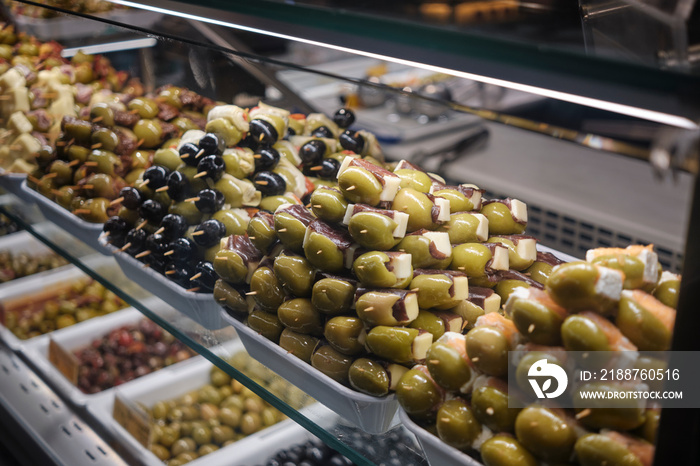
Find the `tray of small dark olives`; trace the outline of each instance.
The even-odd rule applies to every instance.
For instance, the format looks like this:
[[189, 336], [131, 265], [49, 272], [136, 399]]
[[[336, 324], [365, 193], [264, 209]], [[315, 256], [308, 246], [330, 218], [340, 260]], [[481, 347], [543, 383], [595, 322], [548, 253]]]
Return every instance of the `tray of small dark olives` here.
[[[88, 405], [88, 412], [104, 425], [123, 446], [137, 455], [141, 463], [154, 466], [162, 465], [164, 460], [169, 465], [189, 463], [193, 465], [204, 464], [211, 466], [232, 464], [232, 454], [236, 458], [233, 464], [242, 465], [254, 464], [252, 458], [259, 458], [280, 447], [296, 441], [306, 432], [291, 420], [285, 420], [285, 416], [223, 371], [202, 358], [178, 368], [170, 368], [160, 371], [160, 377], [144, 379], [115, 390], [114, 395], [129, 403], [136, 403], [144, 408], [151, 420], [151, 446], [147, 450], [119, 424], [113, 418], [114, 396], [97, 398]], [[239, 357], [243, 356], [249, 359], [238, 342], [228, 349]], [[283, 443], [287, 429], [293, 429], [292, 438]], [[296, 409], [302, 409], [303, 405], [292, 405]]]
[[153, 376], [157, 371], [193, 357], [194, 353], [166, 331], [145, 317], [139, 311], [129, 308], [121, 312], [95, 319], [80, 327], [73, 327], [55, 332], [50, 338], [68, 352], [73, 353], [79, 366], [76, 386], [68, 379], [49, 361], [49, 336], [38, 338], [29, 343], [21, 350], [38, 370], [55, 389], [79, 405], [85, 404], [90, 397], [105, 396], [116, 387], [145, 376]]
[[[103, 228], [103, 223], [91, 223], [80, 218], [28, 186], [25, 180], [22, 184], [21, 191], [28, 199], [37, 204], [37, 206], [46, 219], [64, 230], [94, 249], [104, 253], [104, 248], [100, 245], [98, 240]], [[93, 203], [92, 207], [97, 208], [101, 207]]]
[[351, 389], [332, 379], [264, 337], [230, 315], [222, 308], [221, 313], [222, 318], [236, 329], [242, 343], [250, 355], [305, 392], [350, 422], [370, 433], [382, 433], [392, 427], [398, 404], [393, 394], [377, 397], [361, 393]]
[[130, 255], [107, 243], [106, 238], [102, 237], [100, 241], [102, 249], [111, 251], [124, 274], [155, 295], [207, 329], [214, 330], [227, 326], [226, 322], [220, 317], [220, 308], [214, 299], [212, 294], [207, 292], [197, 292], [191, 291], [181, 286], [162, 274]]
[[[471, 466], [484, 466], [480, 462], [463, 452], [443, 442], [440, 438], [426, 430], [414, 422], [403, 409], [399, 409], [399, 416], [402, 423], [409, 431], [415, 435], [419, 442], [427, 459], [431, 466], [440, 466], [449, 464]], [[505, 451], [503, 455], [512, 454], [513, 452]]]

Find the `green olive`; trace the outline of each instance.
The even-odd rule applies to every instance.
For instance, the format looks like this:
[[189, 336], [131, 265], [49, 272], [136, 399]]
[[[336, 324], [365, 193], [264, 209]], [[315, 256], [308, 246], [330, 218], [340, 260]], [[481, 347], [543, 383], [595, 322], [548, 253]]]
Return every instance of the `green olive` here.
[[660, 410], [656, 409], [648, 409], [645, 414], [645, 420], [643, 424], [635, 432], [642, 437], [645, 441], [652, 443], [652, 444], [656, 442], [658, 427], [660, 419]]
[[249, 272], [248, 264], [244, 257], [235, 250], [231, 249], [220, 249], [212, 262], [215, 270], [222, 279], [232, 284], [241, 284], [245, 282]]
[[506, 303], [513, 292], [517, 288], [530, 288], [530, 284], [527, 282], [515, 279], [500, 279], [495, 285], [493, 289], [501, 298], [501, 302]]
[[303, 250], [304, 239], [308, 222], [304, 221], [283, 210], [274, 213], [274, 224], [276, 233], [281, 242], [288, 248], [294, 252], [301, 253]]
[[104, 150], [96, 149], [89, 154], [87, 161], [97, 163], [94, 167], [94, 171], [112, 176], [114, 176], [122, 167], [121, 159], [112, 152]]
[[275, 260], [273, 268], [274, 272], [283, 288], [292, 295], [301, 298], [310, 297], [312, 293], [312, 289], [314, 282], [315, 271], [305, 257], [290, 254], [282, 253]]
[[507, 390], [502, 389], [495, 386], [482, 386], [473, 391], [471, 400], [472, 410], [476, 418], [494, 432], [513, 432], [515, 427], [515, 420], [520, 411], [518, 408], [509, 408], [509, 396]]
[[584, 315], [571, 315], [566, 318], [561, 327], [561, 335], [564, 347], [569, 351], [578, 351], [582, 352], [589, 351], [611, 351], [610, 343], [607, 335], [604, 330], [595, 321]]
[[357, 166], [350, 166], [341, 173], [338, 177], [338, 185], [343, 195], [349, 202], [365, 204], [375, 206], [379, 204], [381, 194], [383, 190], [382, 185], [374, 175], [364, 168]]
[[253, 412], [246, 412], [241, 419], [241, 423], [240, 427], [241, 431], [244, 435], [250, 435], [258, 431], [262, 428], [262, 420], [259, 413]]
[[92, 186], [92, 188], [86, 189], [87, 197], [103, 197], [109, 199], [113, 199], [117, 198], [119, 191], [118, 187], [119, 183], [112, 177], [103, 173], [97, 173], [87, 177], [85, 181], [86, 186]]
[[75, 119], [71, 119], [68, 121], [64, 120], [63, 129], [69, 139], [75, 139], [75, 141], [80, 143], [89, 144], [92, 132], [92, 124], [87, 121]]
[[49, 173], [54, 174], [55, 172], [54, 181], [57, 185], [62, 186], [70, 184], [73, 178], [73, 170], [71, 166], [67, 162], [60, 160], [54, 160], [49, 167]]
[[139, 141], [143, 141], [141, 147], [154, 149], [158, 147], [163, 141], [163, 130], [160, 121], [156, 119], [145, 119], [145, 118], [138, 121], [134, 126], [133, 131]]
[[[670, 349], [672, 335], [672, 331], [652, 312], [646, 307], [651, 305], [660, 310], [664, 305], [651, 296], [641, 291], [631, 292], [626, 291], [622, 293], [615, 323], [622, 333], [641, 351], [665, 351]], [[668, 313], [676, 315], [673, 310], [669, 308]]]
[[351, 356], [361, 354], [364, 350], [364, 346], [360, 339], [365, 330], [363, 322], [359, 318], [350, 316], [336, 316], [327, 321], [324, 328], [324, 336], [331, 346], [338, 351]]
[[[573, 393], [573, 404], [578, 412], [586, 410], [587, 415], [581, 417], [580, 422], [588, 427], [596, 429], [603, 429], [607, 428], [621, 430], [629, 430], [639, 427], [644, 423], [645, 417], [644, 403], [630, 397], [620, 398], [626, 394], [637, 392], [634, 387], [629, 388], [619, 384], [604, 382], [591, 382], [578, 387]], [[602, 399], [584, 398], [582, 392], [602, 394]]]
[[485, 217], [466, 212], [457, 212], [451, 214], [448, 222], [440, 226], [439, 231], [446, 231], [449, 235], [451, 244], [471, 243], [485, 241], [488, 236], [488, 226], [487, 221], [483, 221], [483, 227], [481, 220]]
[[185, 452], [190, 452], [195, 451], [196, 447], [196, 442], [191, 438], [188, 437], [184, 438], [180, 438], [172, 445], [171, 449], [171, 453], [175, 456]]
[[198, 130], [199, 126], [191, 119], [187, 117], [182, 116], [174, 118], [170, 123], [177, 127], [181, 134], [183, 134], [190, 130]]
[[497, 435], [485, 441], [481, 447], [481, 455], [485, 466], [538, 466], [538, 462], [532, 454], [523, 447], [517, 439], [504, 435]]
[[406, 372], [401, 378], [396, 389], [396, 396], [401, 406], [411, 417], [421, 421], [429, 421], [435, 418], [438, 410], [444, 399], [444, 394], [426, 372], [428, 372], [415, 367]]
[[189, 225], [195, 225], [200, 223], [202, 219], [203, 215], [201, 211], [197, 208], [193, 202], [179, 202], [171, 205], [169, 209], [169, 213], [181, 215], [183, 216]]
[[113, 152], [119, 144], [119, 138], [115, 132], [107, 128], [99, 128], [93, 132], [91, 136], [91, 140], [93, 147], [97, 147], [96, 146], [104, 150]]
[[664, 304], [672, 308], [677, 308], [678, 298], [680, 290], [680, 280], [674, 278], [670, 280], [665, 280], [658, 284], [653, 293], [654, 297], [655, 297]]
[[[416, 359], [414, 344], [421, 333], [418, 329], [384, 326], [376, 326], [368, 332], [366, 343], [370, 351], [379, 357], [401, 364], [413, 363]], [[431, 335], [426, 334], [432, 338]]]
[[456, 189], [445, 189], [437, 190], [432, 193], [437, 197], [440, 197], [448, 200], [450, 204], [450, 212], [466, 212], [474, 210], [475, 207], [471, 200], [467, 198], [464, 194]]
[[623, 283], [623, 288], [628, 289], [634, 289], [644, 287], [644, 278], [645, 264], [637, 257], [625, 254], [608, 254], [596, 257], [590, 262], [606, 267], [622, 271], [625, 275], [625, 279]]
[[198, 456], [201, 457], [207, 455], [216, 451], [220, 448], [213, 444], [203, 444], [205, 445], [201, 445], [197, 451]]
[[442, 441], [449, 445], [458, 449], [465, 449], [471, 446], [474, 442], [481, 434], [482, 428], [473, 411], [463, 399], [455, 398], [442, 404], [438, 411], [436, 424], [438, 435]]
[[525, 230], [526, 225], [515, 220], [508, 206], [501, 202], [493, 202], [483, 206], [481, 212], [489, 220], [489, 235], [503, 235], [522, 234]]
[[369, 249], [388, 250], [395, 246], [400, 240], [393, 237], [393, 233], [398, 224], [392, 219], [385, 215], [375, 212], [360, 212], [352, 216], [348, 224], [348, 230], [355, 241], [363, 247]]
[[238, 179], [243, 179], [252, 174], [255, 170], [254, 155], [252, 150], [248, 148], [238, 148], [236, 149], [226, 149], [222, 157], [223, 157], [226, 168], [226, 173]]
[[225, 425], [221, 425], [212, 428], [211, 432], [214, 443], [218, 444], [222, 444], [227, 441], [234, 439], [235, 435], [234, 430], [230, 427]]
[[170, 171], [175, 171], [182, 165], [182, 161], [179, 154], [177, 150], [173, 148], [162, 148], [155, 151], [153, 158], [153, 164], [165, 167]]
[[281, 323], [292, 330], [299, 333], [321, 336], [324, 330], [324, 324], [322, 315], [313, 307], [310, 299], [302, 298], [296, 298], [284, 302], [278, 309], [278, 317]]
[[277, 236], [274, 229], [274, 217], [270, 214], [266, 212], [257, 212], [249, 222], [247, 229], [247, 234], [258, 250], [266, 253], [277, 240]]
[[474, 328], [467, 333], [466, 340], [466, 344], [467, 352], [473, 363], [478, 369], [486, 374], [496, 376], [504, 376], [507, 372], [509, 344], [507, 339], [499, 329], [483, 326]]
[[207, 123], [205, 129], [206, 133], [213, 133], [224, 140], [225, 145], [228, 147], [232, 147], [238, 144], [241, 140], [243, 135], [240, 130], [233, 125], [228, 119], [222, 118], [215, 118]]
[[515, 429], [516, 436], [523, 446], [537, 457], [549, 462], [560, 461], [568, 461], [572, 453], [577, 438], [576, 433], [571, 425], [548, 408], [536, 405], [531, 405], [522, 410], [516, 418]]
[[78, 214], [80, 218], [92, 223], [104, 223], [109, 217], [107, 210], [109, 207], [110, 202], [107, 198], [98, 197], [91, 199], [87, 199], [81, 208], [88, 210], [90, 212]]
[[99, 119], [100, 124], [109, 127], [113, 127], [115, 123], [114, 120], [114, 110], [106, 103], [97, 103], [92, 105], [90, 109], [90, 120], [97, 123], [96, 119]]
[[453, 270], [458, 270], [466, 273], [468, 277], [482, 277], [486, 275], [486, 268], [487, 264], [492, 258], [492, 254], [490, 249], [482, 244], [476, 243], [464, 243], [453, 248], [452, 261], [450, 267]]
[[93, 68], [91, 64], [83, 63], [85, 64], [79, 64], [74, 67], [75, 79], [76, 83], [88, 84], [94, 80], [94, 75]]
[[173, 106], [181, 110], [183, 104], [181, 100], [182, 89], [174, 86], [171, 86], [161, 91], [158, 96], [158, 100]]
[[430, 238], [421, 234], [411, 234], [404, 237], [394, 249], [411, 254], [412, 265], [414, 269], [444, 269], [448, 267], [452, 260], [452, 254], [446, 255], [437, 250], [434, 241]]
[[287, 204], [301, 204], [298, 200], [293, 198], [293, 196], [289, 195], [284, 195], [280, 196], [267, 196], [262, 199], [258, 207], [262, 210], [271, 212], [275, 212], [280, 206]]
[[167, 448], [161, 445], [157, 444], [154, 444], [150, 446], [150, 450], [159, 460], [163, 461], [167, 461], [170, 457], [170, 453]]
[[316, 267], [326, 272], [332, 273], [336, 273], [343, 270], [345, 261], [344, 253], [339, 248], [337, 244], [331, 239], [318, 232], [312, 231], [308, 234], [307, 239], [303, 244], [303, 250], [306, 257], [312, 266]]
[[445, 332], [445, 322], [435, 314], [427, 310], [420, 309], [417, 318], [411, 322], [410, 321], [409, 327], [428, 331], [433, 337], [434, 342], [441, 337]]
[[397, 194], [391, 207], [395, 210], [409, 214], [407, 231], [411, 232], [422, 229], [434, 229], [439, 226], [433, 220], [432, 216], [434, 204], [426, 194], [410, 188], [402, 188]]
[[368, 287], [381, 288], [406, 288], [411, 281], [413, 273], [412, 267], [409, 264], [408, 271], [402, 276], [398, 276], [392, 260], [387, 253], [380, 251], [371, 251], [361, 255], [353, 262], [353, 269], [356, 275], [362, 284]]
[[555, 302], [570, 311], [592, 310], [601, 313], [605, 313], [614, 309], [617, 303], [615, 300], [596, 291], [596, 284], [599, 278], [599, 270], [592, 263], [577, 261], [560, 265], [553, 270], [546, 284], [546, 290]]
[[551, 264], [545, 262], [535, 261], [531, 266], [525, 269], [524, 273], [534, 280], [543, 285], [544, 285], [551, 274], [553, 267]]
[[312, 366], [341, 384], [347, 385], [349, 380], [348, 377], [350, 367], [355, 359], [337, 351], [331, 345], [324, 345], [317, 349], [311, 357], [311, 362]]
[[616, 441], [612, 438], [603, 434], [588, 434], [578, 439], [575, 445], [576, 456], [582, 466], [643, 466], [643, 462], [622, 443]]
[[243, 413], [241, 409], [231, 406], [222, 407], [219, 412], [219, 419], [222, 424], [235, 428], [239, 426]]
[[247, 313], [248, 307], [245, 297], [237, 290], [223, 280], [219, 279], [216, 282], [213, 292], [214, 299], [221, 305], [237, 313]]
[[561, 314], [550, 308], [540, 301], [512, 296], [507, 305], [507, 311], [516, 327], [521, 334], [534, 343], [542, 345], [555, 346], [561, 344], [561, 327], [564, 320]]
[[269, 340], [276, 343], [279, 342], [281, 334], [285, 327], [281, 323], [276, 315], [262, 311], [255, 310], [247, 317], [247, 325], [252, 329]]
[[351, 365], [348, 372], [349, 383], [354, 389], [366, 394], [374, 396], [383, 396], [389, 393], [390, 381], [389, 375], [383, 365], [376, 361], [366, 358], [358, 358]]
[[428, 174], [419, 170], [409, 169], [401, 169], [393, 171], [395, 172], [393, 173], [401, 178], [400, 188], [410, 188], [423, 193], [427, 193], [430, 191], [433, 181], [428, 175]]
[[513, 270], [521, 271], [526, 269], [534, 263], [534, 260], [524, 258], [518, 254], [517, 248], [514, 242], [510, 239], [496, 236], [488, 239], [487, 242], [492, 243], [500, 243], [508, 249], [509, 263], [509, 268]]
[[280, 336], [279, 343], [280, 347], [307, 363], [310, 364], [313, 353], [319, 343], [319, 339], [312, 336], [299, 333], [286, 328], [282, 332]]
[[[461, 351], [451, 344], [444, 341], [436, 341], [429, 349], [426, 356], [426, 364], [431, 376], [436, 383], [443, 388], [449, 391], [458, 391], [474, 379], [475, 374], [472, 370], [467, 358], [465, 351]], [[460, 341], [465, 341], [461, 337]]]
[[257, 305], [264, 310], [272, 313], [276, 313], [277, 309], [285, 300], [285, 294], [283, 289], [272, 269], [265, 267], [260, 267], [252, 274], [250, 285], [251, 292], [255, 293], [254, 298]]
[[151, 119], [156, 118], [159, 112], [159, 108], [155, 101], [151, 99], [140, 97], [138, 97], [131, 100], [127, 105], [128, 109], [131, 110], [136, 111], [142, 119]]
[[324, 278], [314, 283], [312, 290], [312, 304], [319, 311], [328, 315], [338, 315], [347, 312], [350, 308], [354, 301], [355, 287], [351, 282], [340, 278]]
[[452, 308], [458, 304], [464, 297], [455, 294], [456, 289], [459, 285], [459, 281], [463, 281], [465, 290], [467, 289], [466, 281], [466, 277], [461, 278], [452, 276], [445, 274], [422, 274], [413, 278], [408, 288], [414, 290], [418, 289], [418, 303], [420, 308], [425, 309], [431, 309], [446, 310]]
[[211, 218], [219, 221], [224, 224], [226, 231], [225, 236], [237, 235], [242, 235], [246, 234], [249, 220], [245, 211], [226, 209], [221, 209], [212, 215]]

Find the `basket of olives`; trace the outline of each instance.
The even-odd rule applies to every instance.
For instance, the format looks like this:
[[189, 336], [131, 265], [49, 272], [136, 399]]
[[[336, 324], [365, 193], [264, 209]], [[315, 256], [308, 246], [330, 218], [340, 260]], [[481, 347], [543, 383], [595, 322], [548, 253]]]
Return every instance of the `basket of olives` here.
[[78, 405], [82, 405], [95, 396], [105, 396], [116, 387], [142, 377], [152, 377], [158, 370], [189, 359], [195, 354], [166, 331], [145, 317], [138, 311], [130, 307], [123, 311], [86, 322], [84, 326], [68, 328], [54, 333], [50, 338], [66, 353], [74, 355], [77, 366], [77, 379], [69, 380], [50, 361], [50, 348], [48, 335], [28, 343], [22, 350], [35, 367], [42, 373], [52, 386]]
[[[98, 240], [103, 228], [102, 224], [91, 223], [78, 217], [43, 195], [28, 186], [25, 179], [20, 188], [25, 199], [29, 199], [33, 203], [35, 203], [46, 219], [74, 236], [96, 250], [103, 249]], [[95, 204], [94, 208], [100, 207]]]
[[[238, 457], [261, 456], [270, 451], [270, 445], [262, 440], [268, 437], [279, 438], [275, 433], [297, 425], [241, 384], [201, 357], [178, 369], [164, 369], [157, 377], [142, 380], [116, 390], [114, 395], [143, 407], [151, 421], [150, 444], [148, 450], [113, 419], [114, 396], [96, 399], [88, 405], [88, 409], [123, 445], [136, 454], [145, 465], [161, 465], [165, 462], [173, 466], [186, 463], [214, 465], [221, 464], [230, 464], [233, 452]], [[299, 391], [279, 380], [269, 382], [259, 379], [259, 383], [265, 386], [275, 382], [276, 388], [267, 388], [288, 396], [283, 400], [295, 409], [302, 409], [309, 399]], [[253, 363], [238, 343], [230, 348], [236, 360], [247, 359], [246, 364]]]
[[[16, 350], [39, 336], [78, 324], [93, 318], [113, 313], [128, 306], [125, 302], [77, 268], [72, 266], [61, 269], [61, 273], [44, 276], [28, 277], [20, 283], [0, 289], [0, 338], [11, 348]], [[128, 286], [128, 281], [114, 265], [101, 256], [86, 258], [85, 263], [90, 267], [111, 275], [118, 286]]]

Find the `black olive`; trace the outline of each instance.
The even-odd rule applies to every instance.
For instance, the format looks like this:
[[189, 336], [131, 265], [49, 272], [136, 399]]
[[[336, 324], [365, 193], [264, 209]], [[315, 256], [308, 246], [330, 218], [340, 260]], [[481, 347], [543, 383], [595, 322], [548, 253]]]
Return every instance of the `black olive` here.
[[190, 239], [182, 237], [175, 240], [170, 244], [169, 251], [173, 251], [171, 255], [166, 252], [165, 256], [172, 258], [173, 261], [179, 263], [184, 263], [188, 262], [194, 258], [197, 252], [197, 245]]
[[199, 149], [204, 151], [204, 155], [222, 155], [225, 148], [225, 142], [223, 138], [219, 138], [215, 133], [206, 133], [199, 141]]
[[314, 137], [323, 138], [334, 138], [335, 136], [331, 130], [328, 127], [324, 126], [320, 126], [315, 129], [314, 130], [311, 135]]
[[286, 190], [286, 183], [282, 177], [278, 174], [270, 171], [261, 171], [256, 174], [253, 179], [257, 189], [261, 192], [263, 196], [269, 196], [282, 195]]
[[322, 450], [317, 447], [313, 446], [307, 449], [306, 454], [306, 458], [320, 465], [324, 461], [326, 456]]
[[155, 165], [146, 169], [143, 174], [143, 180], [148, 182], [148, 188], [155, 190], [164, 186], [165, 186], [169, 172], [165, 167]]
[[143, 201], [143, 197], [140, 191], [133, 187], [123, 187], [118, 195], [124, 199], [121, 202], [122, 206], [126, 207], [127, 209], [134, 210], [138, 209]]
[[345, 129], [350, 127], [355, 121], [355, 115], [353, 111], [347, 108], [340, 108], [333, 116], [333, 121], [341, 128]]
[[181, 172], [175, 171], [170, 173], [167, 180], [168, 191], [167, 192], [169, 197], [176, 202], [182, 201], [190, 195], [190, 180]]
[[122, 218], [118, 216], [112, 216], [105, 222], [103, 227], [103, 231], [109, 233], [110, 239], [114, 239], [124, 237], [128, 231], [129, 227], [126, 221]]
[[291, 127], [288, 127], [287, 130], [287, 136], [295, 136], [297, 134], [295, 130]]
[[167, 208], [160, 203], [152, 199], [148, 199], [138, 208], [139, 215], [150, 222], [154, 224], [159, 224], [162, 219], [167, 213]]
[[255, 165], [255, 171], [272, 170], [278, 164], [280, 159], [280, 155], [278, 151], [271, 147], [264, 147], [258, 152], [260, 153], [254, 155]]
[[193, 166], [197, 166], [198, 160], [196, 156], [199, 153], [200, 149], [196, 144], [192, 143], [186, 143], [181, 146], [179, 150], [180, 157], [184, 161], [186, 165]]
[[168, 239], [173, 240], [184, 235], [189, 225], [183, 216], [176, 214], [169, 214], [164, 216], [161, 222], [160, 226], [163, 230], [162, 235]]
[[221, 209], [224, 203], [224, 195], [216, 189], [207, 188], [200, 191], [197, 195], [199, 199], [195, 202], [195, 206], [203, 213], [213, 213]]
[[339, 454], [336, 454], [338, 455], [331, 457], [327, 464], [330, 466], [350, 466], [353, 464], [350, 460], [343, 456]]
[[339, 161], [335, 159], [331, 158], [326, 158], [322, 160], [321, 165], [320, 164], [321, 169], [316, 172], [318, 177], [320, 178], [332, 180], [337, 178], [338, 171], [341, 165]]
[[250, 121], [249, 129], [250, 133], [254, 139], [262, 143], [271, 145], [278, 141], [278, 133], [275, 127], [267, 121], [259, 119], [254, 119]]
[[186, 288], [190, 288], [190, 281], [189, 279], [193, 274], [192, 268], [185, 264], [181, 263], [171, 263], [165, 267], [165, 276], [171, 280]]
[[223, 223], [217, 220], [211, 219], [203, 222], [195, 228], [195, 230], [192, 234], [192, 240], [200, 247], [208, 248], [216, 245], [225, 234], [225, 227]]
[[365, 145], [365, 141], [363, 137], [360, 133], [356, 131], [347, 130], [339, 136], [339, 140], [341, 145], [345, 150], [349, 150], [354, 152], [357, 154], [361, 154], [363, 150]]
[[238, 143], [238, 146], [242, 148], [250, 148], [256, 153], [261, 145], [259, 140], [254, 137], [249, 133]]
[[216, 282], [219, 278], [211, 262], [205, 261], [201, 261], [196, 265], [194, 270], [195, 274], [201, 274], [198, 278], [191, 280], [195, 286], [199, 286], [201, 291], [213, 291]]
[[223, 158], [219, 155], [208, 155], [198, 160], [200, 161], [197, 166], [198, 173], [206, 172], [206, 177], [207, 177], [217, 182], [221, 177], [226, 167]]
[[164, 253], [169, 250], [170, 243], [168, 239], [164, 235], [160, 234], [152, 234], [147, 236], [145, 244], [145, 249], [152, 252], [147, 257], [153, 256], [158, 257], [163, 257]]
[[125, 238], [125, 245], [128, 244], [129, 246], [126, 251], [131, 255], [135, 255], [142, 251], [144, 248], [147, 236], [147, 232], [142, 229], [131, 229], [127, 234]]
[[326, 152], [326, 144], [320, 140], [317, 139], [306, 142], [299, 150], [299, 155], [303, 164], [309, 166], [318, 165], [321, 161]]

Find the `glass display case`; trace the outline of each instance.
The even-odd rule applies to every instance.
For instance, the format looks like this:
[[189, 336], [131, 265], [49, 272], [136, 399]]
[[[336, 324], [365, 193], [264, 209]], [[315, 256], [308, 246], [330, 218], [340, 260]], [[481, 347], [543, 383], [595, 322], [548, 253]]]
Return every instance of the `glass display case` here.
[[[183, 229], [191, 243], [210, 234], [203, 224], [215, 218], [231, 234], [252, 236], [248, 223], [258, 209], [273, 213], [299, 201], [314, 209], [311, 178], [334, 181], [352, 162], [339, 155], [326, 165], [307, 162], [297, 151], [311, 139], [322, 140], [326, 154], [360, 153], [379, 167], [422, 167], [440, 187], [474, 183], [483, 199], [513, 199], [527, 205], [527, 234], [563, 261], [583, 259], [590, 248], [624, 248], [632, 244], [653, 244], [662, 269], [682, 276], [671, 349], [698, 351], [693, 308], [700, 301], [697, 239], [700, 235], [700, 185], [697, 181], [700, 134], [700, 73], [694, 56], [698, 7], [690, 1], [672, 8], [640, 2], [570, 4], [556, 1], [420, 2], [255, 1], [174, 1], [36, 2], [7, 0], [2, 10], [9, 27], [1, 29], [0, 113], [3, 119], [0, 186], [20, 199], [0, 206], [0, 212], [36, 239], [158, 325], [287, 418], [290, 435], [275, 426], [255, 435], [260, 448], [242, 438], [210, 460], [233, 465], [264, 464], [276, 451], [315, 436], [357, 465], [483, 464], [478, 452], [459, 453], [407, 419], [393, 394], [375, 398], [337, 383], [258, 335], [220, 307], [246, 306], [272, 290], [257, 291], [249, 283], [270, 256], [246, 259], [240, 285], [206, 283], [210, 267], [182, 269], [155, 261], [156, 243], [129, 254], [137, 239], [114, 241], [102, 234], [104, 222], [130, 202], [122, 188], [133, 185], [156, 200], [166, 196], [173, 214], [198, 217]], [[112, 420], [112, 412], [123, 402], [133, 423], [148, 417], [127, 395], [147, 405], [155, 400], [145, 387], [179, 396], [186, 393], [166, 378], [179, 373], [205, 374], [186, 362], [145, 379], [98, 396], [80, 394], [58, 374], [30, 379], [71, 412], [77, 428], [62, 418], [57, 425], [76, 433], [90, 430], [90, 441], [74, 451], [37, 426], [10, 389], [0, 405], [38, 446], [39, 458], [59, 463], [152, 464], [157, 459]], [[700, 419], [697, 410], [664, 409], [660, 417], [654, 464], [697, 464], [700, 453], [696, 440]], [[12, 334], [3, 310], [3, 364], [44, 374], [48, 337]], [[211, 122], [211, 109], [225, 106], [226, 133], [235, 141], [207, 154], [199, 132], [190, 155], [181, 139], [188, 130], [224, 131]], [[332, 237], [335, 244], [361, 242], [342, 228], [313, 231], [309, 225], [323, 215], [305, 210], [307, 219], [295, 256], [303, 257], [307, 236]], [[305, 269], [291, 268], [294, 283], [307, 271], [315, 282], [347, 272], [328, 269], [330, 260], [320, 246], [321, 262]], [[185, 158], [214, 157], [217, 150], [236, 161], [241, 176], [228, 164], [223, 178], [214, 165], [200, 169]], [[182, 166], [194, 171], [183, 183], [205, 182], [200, 189], [176, 199], [177, 183], [165, 179]], [[224, 192], [232, 213], [220, 216], [203, 204], [204, 190]], [[293, 167], [285, 173], [263, 170], [267, 156], [263, 142], [275, 143], [277, 157]], [[165, 228], [148, 219], [152, 212], [133, 208], [135, 225], [159, 236]], [[248, 353], [278, 374], [261, 376], [257, 365], [236, 363], [241, 341]], [[215, 263], [215, 244], [197, 243], [202, 262]], [[317, 113], [328, 116], [311, 131], [293, 124]], [[162, 179], [143, 173], [151, 164], [168, 167], [174, 152], [177, 166], [164, 169]], [[311, 302], [311, 291], [290, 291], [292, 283], [280, 294]], [[323, 330], [301, 345], [326, 345]], [[26, 73], [13, 82], [5, 72], [24, 65]], [[71, 341], [73, 334], [62, 328], [51, 341]], [[353, 122], [336, 115], [340, 108], [352, 108]], [[41, 40], [16, 42], [20, 30]], [[622, 21], [635, 25], [622, 35], [615, 25]], [[236, 178], [234, 194], [218, 182]], [[89, 202], [73, 203], [77, 193], [88, 193]], [[66, 167], [48, 168], [56, 155]], [[440, 222], [433, 217], [426, 228], [438, 231]], [[366, 250], [394, 248], [394, 236], [389, 247], [362, 245]], [[91, 167], [79, 178], [76, 163]], [[169, 242], [161, 254], [178, 254]], [[182, 273], [181, 287], [169, 279]], [[440, 205], [430, 193], [433, 210]], [[286, 123], [275, 128], [280, 114]]]

